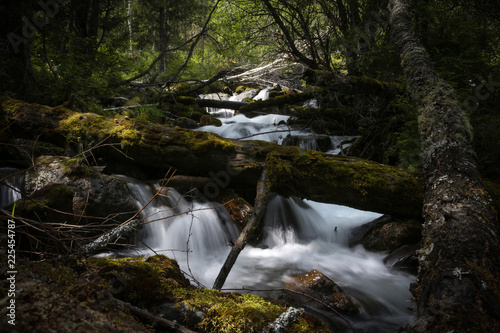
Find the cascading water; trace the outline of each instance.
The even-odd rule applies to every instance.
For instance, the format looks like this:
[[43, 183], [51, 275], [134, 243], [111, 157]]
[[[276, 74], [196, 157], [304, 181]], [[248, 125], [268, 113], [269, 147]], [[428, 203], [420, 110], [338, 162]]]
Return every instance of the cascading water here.
[[[370, 253], [360, 246], [353, 248], [347, 247], [350, 229], [378, 218], [380, 214], [360, 211], [345, 207], [292, 198], [284, 198], [278, 195], [274, 195], [270, 198], [264, 219], [263, 238], [256, 246], [247, 245], [238, 258], [227, 279], [224, 288], [231, 289], [259, 289], [282, 288], [291, 275], [304, 274], [313, 269], [319, 270], [337, 283], [362, 306], [362, 315], [350, 318], [359, 332], [390, 332], [409, 323], [412, 318], [409, 309], [409, 286], [415, 277], [411, 275], [391, 270], [382, 263], [386, 254]], [[142, 217], [151, 223], [146, 224], [139, 236], [147, 246], [137, 242], [138, 252], [152, 254], [148, 247], [159, 253], [163, 253], [176, 259], [183, 270], [191, 273], [196, 280], [207, 287], [211, 287], [230, 250], [229, 243], [239, 236], [226, 211], [215, 204], [187, 200], [175, 190], [169, 188], [164, 197], [156, 197], [142, 212]], [[157, 189], [150, 185], [130, 180], [129, 186], [139, 208], [146, 205]], [[334, 319], [329, 323], [342, 332], [342, 325]]]
[[[412, 275], [388, 269], [383, 262], [384, 254], [368, 252], [361, 246], [351, 248], [347, 246], [351, 229], [377, 218], [379, 214], [360, 211], [340, 206], [324, 204], [296, 198], [285, 198], [274, 194], [269, 201], [264, 220], [263, 237], [259, 244], [246, 246], [239, 256], [226, 281], [224, 288], [231, 289], [247, 288], [252, 289], [282, 288], [290, 276], [306, 273], [313, 269], [319, 270], [339, 285], [362, 306], [362, 314], [349, 318], [358, 332], [392, 332], [412, 321], [413, 317], [408, 308], [412, 305], [407, 301], [410, 297], [409, 285], [416, 278]], [[158, 190], [158, 186], [140, 182], [127, 178], [130, 190], [139, 208], [145, 207], [140, 214], [146, 223], [138, 235], [140, 239], [136, 244], [137, 250], [124, 255], [146, 254], [161, 253], [176, 259], [183, 271], [188, 272], [198, 281], [207, 287], [211, 287], [230, 250], [230, 243], [238, 237], [239, 232], [232, 222], [228, 212], [217, 203], [206, 203], [187, 199], [174, 189], [165, 187], [154, 200], [148, 203]], [[199, 129], [213, 131], [225, 137], [238, 138], [281, 128], [288, 129], [285, 123], [288, 117], [281, 115], [269, 115], [251, 118], [240, 115], [221, 119], [224, 125], [219, 128], [209, 126]], [[11, 188], [3, 186], [1, 190], [1, 207], [19, 199], [19, 194]], [[333, 315], [314, 310], [326, 320], [336, 332], [349, 332]], [[251, 139], [281, 142], [284, 137], [281, 133], [267, 133]], [[21, 189], [21, 178], [15, 178], [11, 184]]]
[[[222, 126], [207, 125], [199, 128], [196, 130], [215, 133], [225, 138], [245, 140], [260, 140], [287, 145], [296, 145], [303, 149], [320, 150], [330, 154], [336, 154], [340, 152], [339, 146], [343, 141], [355, 138], [354, 136], [330, 136], [327, 145], [323, 139], [323, 144], [319, 145], [317, 135], [308, 130], [292, 129], [286, 124], [290, 117], [285, 115], [269, 114], [253, 117], [251, 118], [241, 114], [234, 116], [234, 110], [211, 108], [207, 108], [207, 112], [221, 119]], [[259, 91], [252, 89], [236, 95], [230, 96], [226, 94], [212, 94], [200, 96], [206, 99], [240, 101], [246, 98], [251, 98], [255, 100], [265, 100], [269, 98], [270, 88], [266, 88]], [[317, 100], [309, 100], [303, 104], [307, 107], [318, 107]], [[344, 144], [344, 148], [349, 146]], [[325, 135], [319, 137], [325, 137]]]
[[[412, 321], [409, 286], [416, 277], [390, 269], [383, 264], [384, 254], [368, 252], [361, 246], [351, 248], [347, 245], [351, 229], [375, 219], [381, 215], [340, 206], [324, 204], [296, 198], [285, 198], [274, 194], [269, 201], [264, 220], [263, 236], [259, 244], [253, 246], [249, 245], [241, 252], [226, 281], [224, 289], [256, 289], [282, 288], [290, 276], [307, 273], [313, 269], [319, 270], [338, 284], [362, 306], [362, 314], [349, 318], [359, 332], [392, 332]], [[157, 200], [145, 209], [143, 214], [152, 220], [163, 220], [147, 224], [142, 235], [143, 240], [156, 251], [177, 250], [170, 253], [178, 260], [182, 270], [191, 272], [197, 281], [208, 287], [212, 285], [230, 250], [228, 243], [239, 235], [232, 225], [226, 211], [210, 209], [214, 204], [187, 201], [172, 189], [167, 193], [168, 197]], [[223, 127], [206, 126], [197, 130], [214, 132], [226, 138], [263, 140], [281, 143], [288, 134], [310, 136], [315, 134], [289, 129], [286, 123], [289, 116], [271, 114], [250, 118], [243, 115], [221, 118]], [[145, 204], [153, 194], [150, 186], [130, 183], [140, 206]], [[344, 331], [345, 327], [327, 313], [323, 318], [327, 318], [335, 331]], [[332, 145], [352, 137], [331, 137]], [[266, 98], [267, 91], [260, 94], [253, 93], [255, 99]], [[143, 246], [141, 251], [151, 252]], [[331, 148], [330, 153], [339, 152]], [[182, 252], [189, 248], [190, 252]]]
[[238, 237], [239, 232], [225, 209], [216, 203], [205, 203], [194, 200], [188, 200], [173, 188], [162, 188], [162, 194], [158, 196], [148, 205], [149, 200], [154, 196], [158, 188], [152, 185], [138, 182], [128, 177], [128, 185], [132, 195], [136, 202], [138, 209], [145, 207], [141, 213], [145, 226], [138, 235], [141, 241], [136, 243], [140, 253], [148, 253], [148, 247], [159, 253], [175, 258], [185, 272], [191, 271], [196, 280], [207, 286], [213, 283], [212, 277], [217, 274], [219, 268], [210, 264], [226, 257], [230, 250], [230, 243]]
[[23, 186], [24, 178], [24, 173], [16, 174], [17, 169], [9, 168], [0, 168], [0, 179], [3, 179], [3, 183], [4, 184], [0, 183], [0, 207], [8, 205], [22, 198], [20, 190]]

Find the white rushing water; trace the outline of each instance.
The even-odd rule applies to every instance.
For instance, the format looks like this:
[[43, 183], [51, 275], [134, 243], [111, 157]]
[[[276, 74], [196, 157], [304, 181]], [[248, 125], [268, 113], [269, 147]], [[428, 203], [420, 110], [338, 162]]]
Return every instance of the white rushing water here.
[[[311, 269], [317, 269], [337, 283], [363, 306], [363, 314], [351, 319], [360, 332], [390, 332], [408, 323], [412, 319], [409, 309], [409, 284], [414, 280], [414, 276], [388, 269], [383, 262], [384, 254], [369, 252], [360, 246], [351, 249], [347, 246], [349, 235], [352, 228], [368, 222], [380, 216], [375, 213], [360, 211], [346, 207], [272, 195], [264, 219], [264, 238], [255, 246], [247, 245], [238, 258], [227, 279], [224, 288], [229, 289], [249, 288], [254, 289], [283, 288], [289, 276], [308, 273]], [[229, 242], [238, 237], [238, 231], [231, 222], [227, 212], [213, 203], [190, 202], [173, 189], [169, 189], [166, 197], [152, 202], [143, 212], [143, 217], [152, 222], [146, 225], [139, 237], [157, 252], [175, 258], [183, 271], [189, 272], [204, 286], [211, 287], [230, 250]], [[154, 187], [143, 183], [130, 182], [129, 186], [139, 206], [145, 205], [154, 194]], [[147, 248], [138, 242], [139, 254], [154, 254]]]
[[[235, 115], [234, 110], [213, 108], [206, 108], [211, 115], [219, 118], [222, 122], [222, 126], [218, 126], [210, 125], [201, 127], [195, 130], [210, 132], [217, 134], [225, 138], [247, 140], [259, 140], [283, 144], [287, 137], [295, 137], [294, 144], [304, 149], [319, 150], [316, 141], [318, 136], [309, 130], [295, 129], [291, 128], [287, 123], [291, 116], [276, 114], [267, 114], [251, 117], [241, 114]], [[261, 90], [254, 89], [230, 96], [222, 93], [216, 94], [202, 95], [201, 98], [218, 100], [241, 101], [246, 98], [251, 98], [254, 100], [265, 100], [269, 98], [270, 88], [266, 88]], [[340, 150], [339, 146], [343, 141], [355, 138], [354, 136], [330, 136], [330, 148], [322, 151], [331, 154], [338, 154]], [[304, 106], [311, 107], [318, 107], [317, 100], [309, 100], [304, 103]], [[351, 144], [344, 144], [342, 148], [346, 148]]]

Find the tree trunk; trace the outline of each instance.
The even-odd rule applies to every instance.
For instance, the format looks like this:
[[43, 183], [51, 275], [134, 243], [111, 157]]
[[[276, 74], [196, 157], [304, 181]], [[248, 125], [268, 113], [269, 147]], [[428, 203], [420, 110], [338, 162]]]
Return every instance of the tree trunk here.
[[498, 280], [500, 267], [498, 234], [496, 216], [489, 196], [482, 185], [473, 150], [471, 127], [465, 114], [459, 104], [452, 88], [440, 79], [432, 67], [430, 58], [413, 34], [404, 0], [390, 0], [392, 38], [399, 50], [410, 93], [419, 110], [419, 124], [423, 147], [423, 168], [425, 180], [423, 246], [419, 256], [420, 266], [415, 290], [417, 321], [406, 330], [410, 332], [492, 332], [500, 330], [500, 292]]
[[356, 158], [329, 155], [312, 151], [301, 151], [298, 147], [284, 146], [262, 141], [244, 141], [224, 139], [214, 134], [148, 123], [120, 117], [109, 118], [89, 113], [77, 113], [61, 107], [54, 108], [5, 98], [0, 100], [0, 117], [5, 116], [6, 123], [12, 123], [5, 138], [30, 138], [52, 143], [61, 146], [75, 146], [83, 142], [105, 142], [106, 146], [91, 150], [96, 159], [101, 157], [105, 163], [121, 161], [159, 170], [165, 172], [170, 167], [176, 168], [181, 175], [209, 177], [213, 180], [198, 191], [208, 199], [214, 199], [223, 188], [254, 189], [265, 165], [267, 167], [271, 190], [286, 196], [291, 195], [323, 202], [345, 205], [355, 208], [379, 212], [397, 217], [420, 218], [422, 202], [422, 184], [419, 172], [414, 172]]
[[134, 55], [133, 43], [133, 39], [132, 20], [131, 1], [132, 0], [128, 0], [127, 3], [127, 22], [129, 33], [129, 51], [132, 56]]

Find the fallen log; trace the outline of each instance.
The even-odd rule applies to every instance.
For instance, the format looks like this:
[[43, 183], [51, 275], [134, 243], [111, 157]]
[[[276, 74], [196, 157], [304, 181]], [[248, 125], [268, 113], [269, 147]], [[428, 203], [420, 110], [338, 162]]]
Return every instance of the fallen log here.
[[269, 186], [267, 178], [267, 171], [265, 168], [257, 184], [257, 194], [255, 199], [255, 203], [252, 215], [236, 241], [235, 240], [232, 248], [215, 281], [213, 287], [215, 289], [220, 290], [223, 286], [231, 269], [236, 261], [240, 253], [244, 248], [249, 238], [251, 238], [255, 232], [255, 231], [259, 229], [258, 226], [262, 220], [267, 206], [269, 194]]
[[215, 198], [220, 190], [227, 188], [254, 188], [267, 163], [271, 190], [286, 196], [292, 195], [318, 201], [349, 206], [355, 208], [374, 211], [398, 217], [420, 218], [422, 203], [422, 179], [419, 171], [410, 171], [355, 158], [329, 155], [312, 151], [302, 151], [297, 147], [287, 147], [263, 141], [241, 141], [222, 138], [212, 133], [194, 131], [129, 119], [122, 117], [110, 118], [90, 113], [79, 113], [60, 107], [53, 108], [6, 98], [0, 100], [0, 117], [4, 116], [9, 124], [7, 137], [19, 137], [53, 143], [61, 147], [69, 146], [75, 148], [82, 142], [100, 142], [106, 139], [106, 145], [93, 151], [94, 158], [102, 158], [105, 163], [121, 161], [159, 170], [164, 174], [171, 167], [188, 176], [210, 177], [212, 181], [204, 185], [200, 192], [209, 199]]
[[206, 99], [195, 99], [196, 104], [203, 107], [219, 108], [237, 110], [251, 103], [248, 102], [230, 101]]
[[433, 68], [431, 59], [413, 33], [409, 14], [404, 1], [393, 0], [389, 2], [392, 38], [400, 53], [402, 67], [405, 73], [410, 94], [418, 109], [420, 134], [422, 139], [423, 169], [425, 179], [423, 245], [420, 251], [418, 279], [413, 292], [416, 299], [417, 320], [407, 328], [406, 332], [491, 332], [500, 331], [500, 282], [500, 245], [498, 237], [498, 223], [491, 199], [483, 187], [472, 145], [472, 130], [466, 114], [460, 105], [452, 87], [441, 79]]
[[113, 111], [125, 109], [130, 109], [144, 107], [156, 106], [160, 105], [157, 103], [153, 103], [155, 104], [141, 104], [126, 106], [114, 107], [102, 109], [105, 111]]

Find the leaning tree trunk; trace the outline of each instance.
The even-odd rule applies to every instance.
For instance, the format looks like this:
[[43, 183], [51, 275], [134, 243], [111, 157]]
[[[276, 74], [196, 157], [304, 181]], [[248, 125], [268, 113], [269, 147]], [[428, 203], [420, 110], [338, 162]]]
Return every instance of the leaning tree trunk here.
[[419, 256], [420, 266], [415, 290], [417, 321], [406, 329], [410, 332], [498, 332], [500, 328], [500, 293], [498, 280], [500, 267], [498, 234], [496, 216], [489, 197], [482, 184], [473, 151], [471, 127], [465, 114], [459, 104], [452, 88], [440, 79], [432, 67], [430, 58], [413, 33], [404, 0], [390, 0], [392, 38], [400, 52], [403, 68], [411, 95], [419, 110], [419, 124], [423, 145], [423, 168], [425, 180], [424, 197], [424, 215], [423, 246]]

